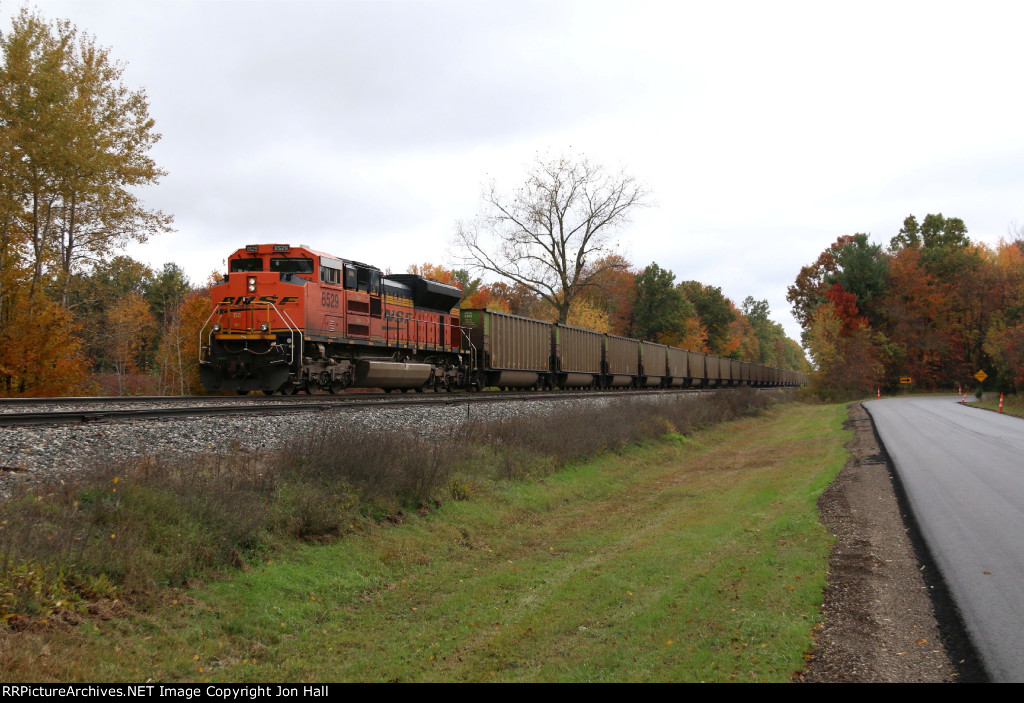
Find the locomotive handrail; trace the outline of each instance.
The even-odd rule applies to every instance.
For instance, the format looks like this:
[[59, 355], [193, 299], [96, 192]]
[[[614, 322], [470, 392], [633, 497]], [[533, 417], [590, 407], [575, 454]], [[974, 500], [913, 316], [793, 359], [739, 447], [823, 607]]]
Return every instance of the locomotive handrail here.
[[[267, 303], [285, 321], [286, 326], [291, 325], [288, 329], [292, 333], [298, 335], [298, 359], [301, 360], [304, 352], [304, 343], [303, 334], [301, 330], [294, 322], [286, 312], [278, 309], [273, 303]], [[290, 363], [294, 365], [296, 346], [293, 342], [291, 349], [292, 358]]]
[[[210, 322], [218, 312], [219, 303], [214, 305], [211, 313], [204, 324], [200, 329], [198, 334], [199, 356], [201, 361], [203, 358], [203, 334]], [[207, 344], [212, 345], [212, 328], [210, 332], [207, 336]]]
[[[301, 360], [304, 349], [304, 339], [302, 331], [286, 312], [278, 308], [274, 303], [265, 301], [258, 303], [250, 303], [243, 307], [256, 308], [261, 305], [267, 307], [268, 329], [270, 320], [270, 308], [279, 315], [289, 333], [298, 336], [298, 346], [294, 342], [290, 346], [291, 357], [288, 364], [293, 365], [296, 360], [296, 346], [298, 350], [298, 359]], [[199, 355], [202, 359], [203, 343], [203, 334], [213, 317], [219, 313], [223, 314], [219, 309], [223, 303], [217, 303], [199, 332]], [[212, 346], [212, 336], [215, 331], [211, 328], [207, 335], [207, 344]]]

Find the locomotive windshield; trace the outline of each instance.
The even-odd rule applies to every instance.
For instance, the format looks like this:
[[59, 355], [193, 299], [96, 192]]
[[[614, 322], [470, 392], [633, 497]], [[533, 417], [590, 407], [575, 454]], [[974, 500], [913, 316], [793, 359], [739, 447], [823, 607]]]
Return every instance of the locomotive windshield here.
[[285, 273], [308, 274], [312, 274], [314, 270], [313, 260], [310, 258], [271, 258], [270, 263], [270, 270]]
[[231, 261], [230, 268], [230, 272], [246, 272], [263, 271], [263, 260], [260, 258], [246, 258], [244, 259], [238, 259]]

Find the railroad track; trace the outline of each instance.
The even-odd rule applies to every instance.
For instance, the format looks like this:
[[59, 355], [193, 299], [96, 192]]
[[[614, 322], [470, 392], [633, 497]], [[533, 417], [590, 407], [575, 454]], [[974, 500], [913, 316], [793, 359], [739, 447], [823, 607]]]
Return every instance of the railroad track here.
[[129, 397], [32, 398], [0, 399], [0, 426], [27, 426], [94, 423], [227, 415], [264, 415], [424, 405], [456, 405], [503, 402], [520, 402], [603, 398], [644, 397], [715, 392], [715, 389], [674, 389], [661, 391], [643, 390], [502, 392], [383, 395], [365, 394], [349, 394], [341, 396], [317, 395], [301, 397], [255, 399], [242, 397], [236, 399], [219, 396], [161, 396]]

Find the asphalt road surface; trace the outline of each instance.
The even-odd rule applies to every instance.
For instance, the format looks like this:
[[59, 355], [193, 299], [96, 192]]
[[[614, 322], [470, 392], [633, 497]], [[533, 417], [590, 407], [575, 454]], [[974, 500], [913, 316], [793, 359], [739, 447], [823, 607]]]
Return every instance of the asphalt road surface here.
[[1024, 682], [1024, 420], [960, 405], [956, 396], [877, 400], [864, 403], [906, 491], [916, 521], [962, 615], [967, 628], [993, 681]]

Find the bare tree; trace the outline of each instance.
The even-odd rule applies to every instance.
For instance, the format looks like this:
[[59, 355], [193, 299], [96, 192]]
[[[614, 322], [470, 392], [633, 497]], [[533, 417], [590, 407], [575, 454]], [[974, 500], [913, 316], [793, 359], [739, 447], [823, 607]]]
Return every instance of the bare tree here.
[[456, 243], [461, 263], [475, 269], [489, 271], [525, 286], [558, 310], [560, 322], [565, 323], [574, 299], [603, 272], [616, 266], [614, 232], [627, 221], [633, 209], [647, 204], [648, 191], [624, 172], [611, 173], [582, 157], [574, 159], [564, 157], [553, 161], [538, 160], [532, 173], [521, 187], [509, 195], [500, 194], [492, 181], [483, 192], [483, 210], [474, 220], [457, 222]]

